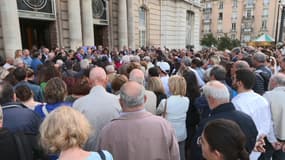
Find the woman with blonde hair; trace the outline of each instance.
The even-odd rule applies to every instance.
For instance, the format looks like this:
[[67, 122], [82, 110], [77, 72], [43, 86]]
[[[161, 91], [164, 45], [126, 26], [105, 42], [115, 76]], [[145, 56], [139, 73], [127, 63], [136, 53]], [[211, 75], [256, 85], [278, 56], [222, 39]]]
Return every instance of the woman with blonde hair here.
[[47, 116], [43, 122], [40, 127], [40, 142], [44, 149], [50, 153], [59, 153], [58, 160], [99, 160], [104, 159], [109, 160], [113, 160], [112, 156], [109, 152], [105, 151], [93, 152], [84, 151], [82, 148], [86, 142], [89, 136], [90, 132], [90, 125], [88, 121], [83, 114], [69, 107], [63, 106], [53, 111]]
[[147, 89], [154, 92], [157, 98], [157, 102], [156, 107], [158, 107], [159, 103], [160, 105], [161, 100], [167, 98], [165, 92], [161, 79], [158, 77], [150, 77], [148, 81], [148, 84]]
[[187, 138], [186, 125], [186, 114], [188, 110], [189, 106], [189, 101], [188, 97], [184, 96], [186, 95], [186, 80], [181, 76], [175, 75], [170, 77], [168, 83], [171, 94], [167, 99], [163, 99], [160, 103], [157, 109], [157, 114], [161, 114], [166, 116], [163, 116], [170, 122], [175, 130], [177, 141], [178, 139], [179, 145], [180, 155], [180, 159], [183, 160], [185, 159], [185, 139]]

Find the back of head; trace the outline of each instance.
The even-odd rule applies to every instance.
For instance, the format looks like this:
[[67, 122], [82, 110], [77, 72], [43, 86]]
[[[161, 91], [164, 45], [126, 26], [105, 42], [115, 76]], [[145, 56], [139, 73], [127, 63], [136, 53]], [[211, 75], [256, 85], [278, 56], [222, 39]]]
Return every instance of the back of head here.
[[221, 60], [221, 58], [217, 55], [212, 55], [210, 58], [210, 60], [213, 64], [214, 65], [220, 64]]
[[251, 71], [247, 69], [239, 69], [241, 70], [237, 70], [235, 73], [236, 82], [239, 81], [241, 81], [245, 89], [252, 89], [255, 83], [255, 78], [256, 80], [255, 74]]
[[147, 89], [154, 92], [159, 93], [165, 94], [165, 92], [161, 79], [158, 77], [151, 77], [151, 79], [150, 77], [148, 81], [148, 85]]
[[63, 102], [65, 97], [67, 94], [67, 87], [65, 83], [61, 78], [56, 77], [51, 79], [47, 82], [47, 84], [45, 88], [45, 99], [48, 104], [52, 104], [60, 102]]
[[33, 97], [33, 93], [29, 87], [25, 85], [21, 85], [17, 87], [16, 87], [15, 91], [17, 99], [21, 101], [21, 102], [25, 102], [29, 100]]
[[105, 70], [103, 68], [99, 67], [94, 67], [96, 68], [92, 68], [89, 75], [89, 79], [93, 87], [94, 86], [99, 85], [104, 86], [107, 80], [107, 76]]
[[149, 67], [148, 73], [149, 77], [158, 77], [159, 75], [159, 68], [155, 67], [151, 67], [150, 69]]
[[138, 107], [143, 105], [145, 101], [144, 97], [145, 95], [145, 90], [143, 86], [138, 83], [134, 81], [128, 81], [121, 87], [120, 92], [120, 100], [122, 104], [123, 109], [126, 108], [133, 108]]
[[276, 87], [282, 86], [283, 88], [285, 85], [285, 74], [281, 73], [278, 73], [274, 75], [270, 78], [268, 89], [271, 90], [275, 88]]
[[0, 67], [4, 65], [6, 61], [5, 61], [4, 57], [0, 55]]
[[80, 68], [83, 69], [88, 69], [89, 67], [89, 60], [87, 59], [82, 59], [84, 60], [80, 61]]
[[19, 81], [25, 80], [26, 76], [26, 69], [21, 67], [17, 67], [14, 71], [14, 73], [13, 71], [16, 80]]
[[9, 84], [9, 83], [2, 81], [0, 83], [0, 105], [2, 105], [6, 103], [12, 102], [14, 101], [13, 97], [14, 99], [14, 91], [12, 85]]
[[241, 60], [239, 60], [234, 63], [234, 64], [237, 70], [242, 69], [249, 69], [250, 68], [249, 64], [245, 61]]
[[244, 160], [249, 160], [249, 155], [245, 148], [246, 141], [246, 137], [241, 129], [238, 125], [238, 124], [233, 121], [224, 119], [215, 119], [217, 120], [210, 121], [206, 126], [204, 129], [203, 133], [203, 137], [208, 143], [211, 151], [217, 151], [222, 154], [223, 159], [226, 160], [235, 160], [239, 159]]
[[122, 75], [116, 75], [116, 76], [111, 83], [112, 90], [115, 92], [119, 91], [122, 85], [128, 81], [128, 79], [125, 75], [121, 74]]
[[184, 56], [181, 61], [181, 63], [182, 63], [186, 66], [191, 66], [191, 63], [192, 61], [190, 57]]
[[214, 65], [210, 71], [210, 77], [211, 77], [213, 76], [215, 80], [222, 81], [226, 79], [226, 76], [227, 72], [225, 68], [223, 66], [219, 65], [215, 65], [215, 67]]
[[83, 114], [70, 107], [61, 106], [47, 115], [40, 127], [40, 140], [41, 144], [48, 152], [55, 153], [66, 150], [70, 148], [77, 147], [83, 147], [87, 140], [90, 133], [90, 125], [88, 121]]
[[168, 81], [168, 83], [169, 89], [172, 94], [172, 95], [176, 95], [185, 96], [186, 94], [186, 79], [185, 81], [184, 77], [176, 75], [172, 76], [171, 76]]
[[254, 54], [253, 57], [254, 60], [260, 63], [265, 63], [266, 61], [266, 55], [265, 54], [261, 52], [258, 52]]
[[129, 76], [129, 80], [134, 81], [142, 85], [144, 85], [145, 78], [144, 75], [143, 71], [142, 71], [139, 69], [134, 69], [130, 72]]
[[206, 97], [211, 97], [217, 101], [221, 103], [225, 103], [229, 102], [230, 99], [230, 95], [228, 90], [226, 86], [220, 82], [215, 80], [211, 80], [213, 81], [209, 81], [203, 88], [203, 92]]

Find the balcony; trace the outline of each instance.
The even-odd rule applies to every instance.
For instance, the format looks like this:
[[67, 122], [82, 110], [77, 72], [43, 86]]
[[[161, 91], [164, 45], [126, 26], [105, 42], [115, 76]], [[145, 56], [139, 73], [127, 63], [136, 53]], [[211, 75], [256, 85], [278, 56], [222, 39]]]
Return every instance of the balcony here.
[[203, 20], [204, 24], [207, 24], [211, 23], [211, 19], [205, 19]]
[[253, 28], [251, 27], [249, 28], [243, 28], [242, 31], [244, 33], [248, 33], [253, 32]]
[[254, 16], [243, 16], [242, 20], [245, 21], [253, 21], [254, 20]]
[[212, 12], [212, 8], [203, 8], [203, 12], [206, 13], [211, 13]]

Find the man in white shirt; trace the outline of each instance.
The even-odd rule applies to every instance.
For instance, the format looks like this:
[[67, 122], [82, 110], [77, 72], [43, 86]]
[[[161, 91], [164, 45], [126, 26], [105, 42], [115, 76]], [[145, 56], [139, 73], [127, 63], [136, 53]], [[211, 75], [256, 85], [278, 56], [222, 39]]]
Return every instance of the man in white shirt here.
[[[237, 110], [241, 111], [249, 115], [253, 120], [257, 128], [258, 132], [258, 139], [263, 136], [266, 136], [267, 140], [273, 145], [277, 145], [277, 140], [274, 133], [273, 129], [273, 125], [271, 117], [270, 107], [269, 104], [265, 98], [254, 92], [253, 92], [252, 88], [254, 85], [255, 81], [255, 77], [254, 73], [247, 69], [241, 69], [236, 71], [233, 77], [233, 87], [237, 89], [238, 95], [232, 99], [232, 102]], [[259, 152], [252, 152], [250, 155], [250, 160], [256, 160], [259, 158], [260, 154]]]

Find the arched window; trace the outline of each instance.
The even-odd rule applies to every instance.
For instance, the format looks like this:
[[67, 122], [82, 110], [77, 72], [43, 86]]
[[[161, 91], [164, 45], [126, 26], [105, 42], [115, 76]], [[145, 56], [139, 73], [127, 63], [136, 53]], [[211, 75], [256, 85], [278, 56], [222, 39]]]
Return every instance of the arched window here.
[[144, 7], [140, 7], [139, 10], [139, 43], [140, 47], [145, 46], [146, 46], [146, 39], [147, 37], [146, 38], [147, 33], [146, 35], [147, 31], [147, 18], [146, 9]]

